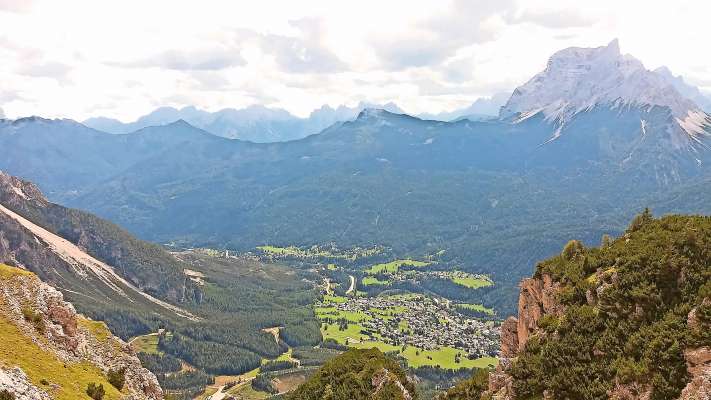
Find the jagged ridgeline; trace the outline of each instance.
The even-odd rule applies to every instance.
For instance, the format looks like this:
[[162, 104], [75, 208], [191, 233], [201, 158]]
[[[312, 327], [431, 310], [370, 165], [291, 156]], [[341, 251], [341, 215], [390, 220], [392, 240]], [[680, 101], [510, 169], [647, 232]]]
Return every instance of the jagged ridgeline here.
[[668, 216], [655, 220], [648, 211], [634, 218], [626, 233], [614, 240], [605, 236], [601, 247], [587, 248], [577, 241], [571, 241], [559, 255], [540, 263], [533, 278], [522, 281], [518, 319], [512, 317], [502, 326], [502, 363], [490, 376], [488, 384], [480, 379], [472, 379], [452, 390], [447, 400], [482, 398], [513, 399], [708, 399], [711, 392], [711, 218], [696, 216]]

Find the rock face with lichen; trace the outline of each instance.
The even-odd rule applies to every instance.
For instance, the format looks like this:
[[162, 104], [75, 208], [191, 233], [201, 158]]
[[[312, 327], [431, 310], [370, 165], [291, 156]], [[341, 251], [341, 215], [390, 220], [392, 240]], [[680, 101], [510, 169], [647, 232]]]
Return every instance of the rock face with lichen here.
[[[140, 361], [125, 342], [113, 336], [103, 323], [90, 320], [77, 314], [72, 304], [64, 301], [62, 293], [41, 281], [33, 274], [21, 269], [0, 264], [0, 322], [7, 325], [2, 334], [21, 336], [28, 348], [36, 346], [47, 356], [66, 368], [70, 365], [87, 365], [96, 372], [96, 383], [104, 382], [105, 388], [109, 385], [106, 377], [110, 371], [124, 371], [125, 381], [120, 391], [121, 398], [135, 400], [163, 400], [163, 394], [155, 376], [141, 365]], [[30, 371], [35, 367], [10, 349], [4, 349], [0, 354], [0, 390], [7, 390], [14, 394], [16, 399], [51, 399], [59, 391], [69, 389], [53, 382], [47, 382], [44, 376], [33, 376]], [[84, 387], [77, 387], [78, 393], [83, 393]]]

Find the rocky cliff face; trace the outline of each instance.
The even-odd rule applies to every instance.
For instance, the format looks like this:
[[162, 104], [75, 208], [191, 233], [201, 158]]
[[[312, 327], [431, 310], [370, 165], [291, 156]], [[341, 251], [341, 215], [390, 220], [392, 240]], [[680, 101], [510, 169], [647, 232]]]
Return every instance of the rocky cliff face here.
[[[21, 269], [0, 264], [0, 323], [6, 324], [2, 331], [4, 344], [0, 345], [0, 390], [8, 390], [19, 399], [48, 399], [70, 395], [82, 398], [87, 387], [80, 384], [81, 379], [89, 379], [107, 388], [107, 397], [137, 400], [156, 400], [163, 399], [162, 391], [155, 376], [141, 365], [139, 360], [125, 342], [113, 336], [103, 323], [89, 320], [77, 314], [72, 304], [64, 301], [62, 293], [41, 281], [35, 275]], [[120, 392], [114, 393], [106, 378], [110, 372], [123, 371], [125, 382]], [[64, 375], [51, 375], [60, 372], [51, 367], [54, 363], [65, 369]], [[14, 346], [10, 343], [22, 343]]]
[[489, 375], [489, 390], [484, 393], [483, 398], [490, 398], [500, 400], [507, 400], [516, 398], [512, 386], [512, 377], [505, 372], [510, 368], [511, 362], [524, 347], [531, 336], [539, 333], [538, 324], [543, 315], [559, 315], [564, 311], [564, 307], [557, 301], [556, 296], [560, 289], [560, 284], [553, 281], [550, 275], [544, 274], [540, 277], [525, 279], [521, 282], [518, 306], [518, 317], [509, 317], [501, 326], [501, 358], [496, 370]]
[[[501, 336], [501, 358], [496, 370], [489, 374], [489, 388], [482, 396], [482, 400], [515, 400], [516, 395], [512, 385], [513, 380], [508, 371], [520, 351], [524, 349], [527, 342], [532, 336], [546, 334], [538, 325], [544, 315], [561, 316], [566, 309], [556, 298], [561, 289], [561, 285], [553, 280], [550, 275], [544, 274], [542, 276], [523, 280], [520, 286], [518, 309], [518, 317], [510, 317], [502, 323]], [[691, 380], [683, 390], [678, 400], [711, 400], [711, 346], [702, 346], [684, 349], [684, 354]], [[608, 395], [611, 400], [647, 400], [651, 398], [651, 389], [647, 386], [635, 382], [627, 383], [617, 382]], [[599, 283], [596, 291], [588, 292], [587, 297], [588, 302], [603, 307], [609, 306], [599, 300], [600, 296], [609, 285], [614, 284], [617, 278], [615, 273], [603, 272], [595, 275]], [[698, 309], [694, 308], [689, 314], [687, 323], [690, 329], [706, 329], [698, 319]], [[711, 303], [711, 299], [706, 298], [703, 303], [707, 308]]]
[[[692, 348], [687, 348], [684, 352], [688, 371], [691, 376], [691, 380], [683, 390], [681, 395], [680, 400], [711, 399], [711, 345]], [[689, 313], [687, 324], [692, 329], [709, 329], [703, 326], [698, 315], [699, 310], [696, 308]], [[706, 298], [702, 304], [707, 307], [711, 306], [711, 298]]]

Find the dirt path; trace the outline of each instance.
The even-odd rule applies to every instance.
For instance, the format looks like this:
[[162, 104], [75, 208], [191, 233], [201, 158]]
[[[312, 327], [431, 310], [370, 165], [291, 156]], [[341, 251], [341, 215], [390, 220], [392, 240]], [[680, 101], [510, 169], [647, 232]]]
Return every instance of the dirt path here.
[[355, 278], [353, 275], [349, 275], [350, 281], [350, 286], [349, 288], [346, 292], [346, 294], [350, 294], [350, 293], [354, 292], [355, 288]]
[[279, 341], [280, 327], [274, 327], [270, 328], [265, 328], [261, 330], [265, 332], [273, 335], [275, 340], [277, 343], [278, 345]]

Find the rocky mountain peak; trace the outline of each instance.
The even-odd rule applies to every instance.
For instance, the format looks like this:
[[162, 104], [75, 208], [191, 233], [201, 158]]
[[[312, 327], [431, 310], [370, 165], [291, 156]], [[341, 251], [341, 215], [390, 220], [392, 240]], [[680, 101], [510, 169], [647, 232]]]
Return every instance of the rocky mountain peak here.
[[48, 201], [39, 188], [34, 184], [10, 175], [1, 170], [0, 171], [0, 202], [13, 206], [28, 201], [37, 203], [40, 205], [47, 205]]
[[661, 74], [647, 70], [639, 60], [630, 55], [620, 53], [618, 40], [614, 40], [607, 45], [595, 48], [585, 48], [573, 47], [561, 50], [551, 56], [544, 71], [537, 74], [525, 84], [516, 88], [506, 104], [501, 110], [499, 117], [517, 122], [540, 113], [550, 122], [563, 126], [578, 114], [600, 106], [604, 106], [620, 110], [624, 107], [638, 107], [648, 109], [656, 106], [668, 108], [679, 132], [686, 135], [692, 142], [698, 142], [707, 135], [711, 123], [711, 118], [693, 101], [682, 94]]

